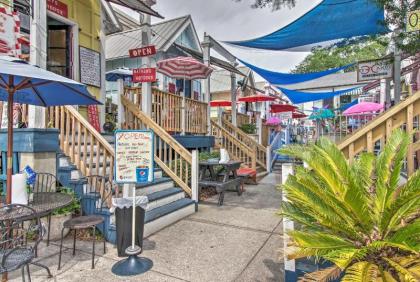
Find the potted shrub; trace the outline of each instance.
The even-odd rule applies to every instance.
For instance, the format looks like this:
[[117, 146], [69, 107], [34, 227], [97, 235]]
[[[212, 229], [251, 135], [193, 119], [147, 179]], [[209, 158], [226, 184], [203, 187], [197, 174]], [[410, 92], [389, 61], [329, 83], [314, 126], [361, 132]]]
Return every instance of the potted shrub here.
[[327, 281], [341, 277], [342, 281], [420, 281], [420, 259], [419, 255], [420, 237], [420, 170], [416, 171], [405, 183], [401, 183], [400, 179], [404, 161], [408, 151], [408, 147], [413, 138], [399, 129], [394, 131], [379, 155], [363, 152], [350, 164], [333, 142], [325, 138], [310, 146], [290, 146], [282, 149], [280, 153], [302, 159], [308, 166], [297, 166], [294, 175], [289, 176], [282, 189], [288, 200], [281, 204], [281, 214], [299, 224], [302, 228], [289, 232], [294, 252], [287, 255], [292, 259], [311, 257], [331, 262], [334, 266], [304, 275], [304, 281]]
[[[64, 193], [68, 194], [72, 196], [73, 200], [71, 204], [65, 207], [56, 210], [52, 213], [51, 217], [50, 240], [52, 241], [61, 239], [61, 232], [63, 224], [66, 220], [71, 219], [73, 215], [79, 214], [80, 210], [80, 203], [76, 196], [76, 195], [72, 188], [60, 187], [60, 193]], [[41, 220], [44, 225], [47, 226], [48, 222], [47, 216], [41, 219]], [[69, 231], [67, 228], [64, 232], [64, 236], [68, 235]], [[44, 239], [46, 240], [48, 234], [44, 234]], [[48, 230], [45, 231], [48, 232]]]

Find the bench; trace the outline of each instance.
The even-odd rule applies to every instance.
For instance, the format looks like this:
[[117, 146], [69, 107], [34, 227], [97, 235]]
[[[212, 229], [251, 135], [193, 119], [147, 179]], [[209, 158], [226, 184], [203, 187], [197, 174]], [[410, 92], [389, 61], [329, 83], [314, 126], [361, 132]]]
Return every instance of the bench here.
[[199, 183], [199, 188], [206, 187], [212, 187], [216, 188], [217, 193], [220, 193], [218, 203], [219, 206], [223, 205], [225, 191], [229, 189], [234, 190], [238, 193], [239, 197], [242, 193], [242, 178], [238, 177], [240, 178], [228, 179], [228, 180], [224, 182], [220, 181], [206, 180], [200, 180]]
[[[246, 168], [246, 167], [244, 168], [240, 168], [237, 170], [237, 174], [238, 176], [243, 178], [245, 183], [250, 184], [257, 184], [257, 180], [256, 179], [257, 175], [257, 171], [251, 168]], [[251, 181], [248, 181], [249, 180]]]

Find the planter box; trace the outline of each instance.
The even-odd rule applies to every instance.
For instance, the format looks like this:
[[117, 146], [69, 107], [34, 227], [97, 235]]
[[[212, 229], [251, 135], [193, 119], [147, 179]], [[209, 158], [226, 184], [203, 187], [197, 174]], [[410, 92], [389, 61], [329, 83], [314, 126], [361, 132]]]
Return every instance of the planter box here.
[[[52, 152], [59, 152], [59, 129], [49, 129], [27, 128], [23, 128], [21, 129], [14, 129], [14, 134], [13, 151], [21, 153], [29, 153]], [[7, 152], [7, 129], [0, 129], [0, 151]]]

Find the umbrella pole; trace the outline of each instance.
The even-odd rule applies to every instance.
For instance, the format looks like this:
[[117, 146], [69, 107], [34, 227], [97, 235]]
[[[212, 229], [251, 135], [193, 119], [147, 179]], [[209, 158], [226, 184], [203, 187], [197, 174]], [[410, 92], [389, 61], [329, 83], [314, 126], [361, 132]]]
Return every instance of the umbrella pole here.
[[[12, 199], [11, 192], [12, 184], [13, 162], [13, 96], [15, 92], [13, 88], [9, 88], [8, 91], [8, 107], [7, 111], [8, 119], [8, 134], [7, 157], [7, 164], [6, 195], [6, 204], [10, 204]], [[12, 81], [13, 80], [13, 76], [10, 76]]]

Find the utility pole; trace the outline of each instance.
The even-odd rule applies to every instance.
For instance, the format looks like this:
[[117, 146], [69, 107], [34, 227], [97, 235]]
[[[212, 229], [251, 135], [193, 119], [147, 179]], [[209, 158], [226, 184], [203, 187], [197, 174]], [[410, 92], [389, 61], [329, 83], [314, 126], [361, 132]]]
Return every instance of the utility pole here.
[[[146, 83], [142, 83], [142, 90], [141, 109], [143, 113], [150, 117], [152, 116], [152, 85], [151, 81]], [[143, 47], [150, 45], [152, 32], [151, 29], [151, 16], [146, 14], [141, 14], [142, 23], [141, 21], [142, 27], [142, 39], [141, 37]], [[151, 68], [151, 61], [150, 57], [143, 57], [141, 63], [142, 61], [142, 67]], [[156, 2], [152, 0], [146, 0], [146, 5], [153, 6]]]

